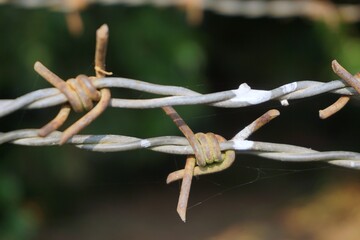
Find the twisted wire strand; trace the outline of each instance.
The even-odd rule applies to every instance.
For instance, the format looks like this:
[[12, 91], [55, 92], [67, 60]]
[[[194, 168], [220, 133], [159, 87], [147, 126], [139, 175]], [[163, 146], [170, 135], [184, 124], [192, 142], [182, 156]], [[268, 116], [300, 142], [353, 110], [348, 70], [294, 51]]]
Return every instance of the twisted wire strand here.
[[[360, 16], [359, 11], [360, 7], [357, 3], [347, 4], [338, 4], [330, 2], [313, 0], [309, 1], [272, 0], [274, 1], [256, 0], [192, 0], [199, 1], [199, 6], [202, 10], [206, 10], [214, 12], [218, 14], [233, 16], [241, 16], [251, 18], [267, 17], [278, 18], [284, 18], [302, 16], [310, 18], [324, 18], [333, 21], [340, 17], [345, 21], [350, 22], [355, 22], [360, 20]], [[65, 12], [69, 12], [80, 9], [84, 9], [88, 4], [100, 4], [109, 5], [120, 4], [129, 7], [143, 5], [151, 5], [155, 7], [168, 7], [186, 4], [186, 0], [83, 0], [79, 1], [47, 0], [1, 0], [0, 4], [3, 3], [13, 4], [22, 7], [33, 8], [48, 7]]]
[[[333, 165], [355, 169], [360, 169], [360, 153], [347, 151], [327, 151], [321, 152], [307, 148], [288, 144], [284, 144], [246, 140], [234, 137], [233, 139], [220, 143], [220, 147], [221, 151], [230, 150], [235, 150], [237, 154], [249, 154], [261, 157], [280, 161], [297, 162], [322, 161], [327, 162]], [[189, 144], [185, 137], [173, 136], [166, 136], [149, 138], [143, 139], [134, 137], [119, 135], [74, 135], [67, 143], [82, 149], [100, 152], [105, 152], [126, 151], [140, 149], [147, 149], [163, 153], [185, 155], [194, 154], [193, 150]], [[58, 145], [58, 142], [61, 137], [61, 132], [56, 131], [44, 138], [38, 136], [38, 129], [23, 129], [0, 134], [0, 145], [7, 143], [11, 143], [19, 145], [34, 146], [53, 146]]]
[[[124, 99], [112, 98], [109, 106], [117, 108], [135, 108], [139, 109], [154, 108], [169, 106], [205, 104], [217, 107], [230, 108], [234, 108], [250, 106], [259, 104], [273, 100], [280, 100], [282, 105], [288, 105], [288, 100], [292, 100], [310, 97], [330, 92], [336, 94], [354, 96], [358, 97], [358, 93], [353, 88], [348, 86], [343, 80], [336, 80], [328, 82], [308, 81], [302, 81], [290, 83], [271, 90], [258, 90], [252, 89], [245, 83], [241, 84], [238, 89], [206, 94], [202, 94], [183, 87], [160, 85], [131, 79], [108, 77], [94, 80], [94, 85], [97, 89], [104, 88], [125, 88], [154, 94], [167, 95], [164, 97], [145, 99]], [[57, 89], [53, 88], [47, 88], [32, 92], [12, 100], [0, 100], [0, 117], [3, 117], [11, 113], [21, 109], [30, 109], [52, 107], [67, 102], [67, 97]]]

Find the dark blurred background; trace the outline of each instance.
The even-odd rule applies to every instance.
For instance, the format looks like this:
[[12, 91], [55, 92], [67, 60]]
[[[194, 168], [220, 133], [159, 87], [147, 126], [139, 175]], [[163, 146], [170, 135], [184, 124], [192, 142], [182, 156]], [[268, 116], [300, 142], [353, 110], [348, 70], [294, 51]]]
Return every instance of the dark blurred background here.
[[[188, 239], [359, 239], [360, 207], [359, 172], [332, 166], [325, 163], [284, 163], [238, 154], [235, 164], [227, 171], [194, 179], [191, 191], [187, 224], [182, 223], [176, 212], [179, 184], [166, 185], [165, 181], [167, 174], [184, 166], [184, 157], [144, 151], [109, 153], [98, 153], [81, 150], [69, 145], [58, 147], [30, 147], [2, 144], [0, 150], [0, 239]], [[331, 71], [331, 60], [336, 59], [353, 74], [360, 70], [360, 33], [358, 20], [351, 21], [321, 7], [326, 6], [337, 7], [330, 1], [321, 1], [326, 3], [315, 11], [327, 13], [322, 15], [297, 15], [280, 18], [269, 15], [250, 17], [241, 14], [229, 15], [195, 8], [185, 11], [176, 6], [156, 7], [149, 5], [130, 6], [118, 4], [103, 5], [93, 4], [70, 10], [54, 6], [26, 8], [16, 4], [0, 5], [0, 99], [10, 99], [38, 89], [49, 87], [48, 83], [33, 71], [33, 64], [39, 60], [65, 80], [80, 74], [93, 75], [93, 61], [96, 29], [105, 22], [110, 29], [107, 63], [107, 69], [116, 76], [137, 79], [153, 83], [182, 86], [205, 93], [238, 88], [244, 82], [256, 89], [271, 89], [290, 82], [304, 80], [330, 81], [338, 77]], [[338, 96], [326, 94], [316, 97], [290, 102], [290, 106], [282, 107], [277, 101], [247, 108], [223, 109], [204, 106], [189, 106], [176, 108], [194, 132], [214, 132], [229, 138], [270, 108], [280, 109], [281, 116], [252, 136], [251, 140], [257, 140], [298, 145], [320, 150], [337, 150], [358, 151], [357, 123], [360, 119], [358, 104], [355, 99], [339, 113], [327, 120], [320, 120], [317, 112], [336, 100]], [[142, 110], [109, 109], [83, 132], [87, 134], [119, 134], [144, 138], [149, 137], [181, 134], [161, 109]], [[41, 127], [56, 115], [58, 107], [48, 109], [19, 111], [0, 119], [2, 132], [20, 129]], [[112, 96], [124, 98], [145, 98], [146, 94], [113, 88]], [[68, 126], [82, 115], [72, 114]]]

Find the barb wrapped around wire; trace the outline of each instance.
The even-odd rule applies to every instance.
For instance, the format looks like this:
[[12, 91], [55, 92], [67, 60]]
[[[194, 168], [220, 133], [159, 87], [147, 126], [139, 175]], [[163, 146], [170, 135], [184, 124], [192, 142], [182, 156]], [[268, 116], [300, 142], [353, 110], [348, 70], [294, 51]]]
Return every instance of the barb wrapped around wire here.
[[[283, 161], [297, 162], [314, 161], [325, 161], [334, 165], [356, 169], [360, 169], [360, 153], [339, 151], [319, 152], [311, 149], [290, 145], [246, 140], [250, 135], [280, 114], [278, 110], [270, 110], [242, 130], [228, 141], [219, 135], [212, 133], [194, 133], [172, 106], [182, 105], [203, 104], [218, 107], [236, 108], [259, 104], [272, 100], [280, 101], [283, 106], [289, 105], [289, 100], [309, 97], [328, 92], [342, 95], [340, 99], [329, 107], [320, 111], [320, 118], [327, 118], [335, 113], [345, 106], [351, 97], [357, 97], [360, 92], [360, 83], [358, 75], [353, 76], [335, 60], [331, 63], [333, 70], [342, 79], [325, 83], [313, 81], [303, 81], [290, 83], [268, 91], [251, 89], [245, 82], [238, 89], [208, 94], [202, 94], [182, 87], [158, 85], [131, 79], [104, 77], [111, 74], [105, 71], [105, 60], [108, 37], [108, 27], [104, 25], [98, 29], [96, 36], [95, 67], [96, 77], [80, 75], [65, 82], [39, 62], [36, 62], [34, 68], [39, 74], [56, 88], [44, 89], [32, 92], [13, 100], [0, 100], [0, 118], [23, 108], [43, 108], [62, 104], [59, 114], [50, 122], [40, 129], [30, 129], [18, 130], [0, 134], [0, 145], [7, 142], [21, 145], [38, 146], [60, 145], [65, 143], [72, 144], [79, 148], [94, 151], [106, 152], [145, 149], [172, 154], [179, 154], [188, 155], [185, 168], [169, 174], [167, 183], [182, 179], [182, 185], [178, 205], [178, 212], [182, 220], [186, 220], [186, 211], [192, 177], [200, 175], [214, 173], [227, 169], [235, 161], [235, 152], [239, 154], [252, 154], [260, 157]], [[174, 122], [185, 137], [168, 136], [143, 139], [133, 137], [116, 135], [76, 135], [98, 117], [108, 106], [123, 108], [136, 108], [140, 109], [162, 107], [165, 112]], [[119, 87], [162, 95], [166, 97], [147, 99], [119, 99], [111, 98], [109, 87]], [[62, 133], [56, 130], [65, 122], [71, 109], [75, 111], [88, 111], [85, 115]]]

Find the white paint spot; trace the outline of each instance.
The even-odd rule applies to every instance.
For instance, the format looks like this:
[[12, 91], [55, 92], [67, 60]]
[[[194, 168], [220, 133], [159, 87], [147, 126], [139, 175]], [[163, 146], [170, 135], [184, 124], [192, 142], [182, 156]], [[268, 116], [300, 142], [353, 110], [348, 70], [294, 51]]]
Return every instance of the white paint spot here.
[[289, 106], [289, 104], [288, 100], [284, 99], [282, 100], [280, 101], [282, 102], [280, 102], [282, 106]]
[[254, 144], [254, 142], [253, 141], [245, 140], [236, 140], [236, 139], [232, 141], [234, 142], [233, 146], [235, 150], [248, 150], [252, 149], [252, 148]]
[[150, 147], [151, 145], [150, 141], [146, 140], [141, 140], [140, 143], [141, 147], [146, 148]]
[[356, 165], [354, 161], [351, 161], [351, 164], [350, 164], [353, 169], [354, 167], [355, 169]]
[[298, 83], [294, 82], [292, 83], [291, 83], [284, 85], [280, 87], [283, 93], [286, 94], [290, 93], [296, 90], [297, 88], [297, 84]]
[[238, 102], [245, 102], [251, 104], [258, 104], [267, 101], [272, 98], [271, 97], [271, 93], [270, 91], [258, 90], [252, 90], [246, 83], [242, 83], [237, 90], [233, 90], [233, 92], [236, 96], [229, 101]]

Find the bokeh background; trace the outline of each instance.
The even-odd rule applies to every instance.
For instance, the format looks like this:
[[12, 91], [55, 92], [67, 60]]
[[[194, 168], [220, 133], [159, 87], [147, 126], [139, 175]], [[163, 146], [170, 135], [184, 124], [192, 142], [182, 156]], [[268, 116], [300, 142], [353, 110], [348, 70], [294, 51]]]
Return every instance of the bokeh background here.
[[[97, 153], [80, 150], [72, 146], [52, 147], [30, 147], [2, 144], [0, 150], [0, 239], [12, 240], [31, 239], [55, 240], [62, 239], [250, 239], [357, 239], [360, 234], [360, 181], [359, 172], [329, 165], [325, 163], [283, 163], [239, 154], [234, 165], [227, 171], [194, 179], [190, 198], [187, 224], [182, 223], [176, 212], [179, 184], [165, 185], [167, 173], [184, 167], [184, 157], [144, 151], [109, 153]], [[185, 8], [174, 4], [162, 8], [151, 3], [133, 6], [117, 3], [102, 5], [102, 0], [92, 5], [86, 1], [64, 1], [54, 5], [49, 1], [43, 6], [29, 4], [43, 1], [0, 1], [0, 26], [0, 99], [10, 99], [50, 85], [33, 71], [33, 64], [39, 60], [64, 79], [81, 74], [93, 75], [93, 61], [96, 28], [106, 22], [110, 29], [107, 63], [107, 69], [116, 76], [137, 79], [153, 83], [182, 86], [205, 93], [233, 89], [245, 82], [255, 89], [271, 89], [290, 82], [302, 80], [330, 81], [337, 78], [331, 69], [331, 60], [336, 59], [353, 74], [360, 70], [360, 26], [356, 18], [341, 15], [336, 7], [345, 6], [345, 1], [330, 1], [315, 2], [318, 9], [278, 18], [268, 14], [250, 17], [245, 14], [229, 15], [203, 9], [192, 1], [185, 1]], [[354, 100], [339, 113], [327, 120], [320, 120], [317, 112], [336, 100], [337, 96], [326, 94], [317, 97], [290, 102], [290, 106], [284, 108], [277, 102], [251, 107], [235, 109], [221, 109], [205, 106], [189, 106], [176, 108], [192, 129], [196, 132], [214, 132], [229, 138], [270, 108], [280, 109], [281, 116], [252, 136], [251, 140], [257, 140], [298, 145], [320, 150], [338, 150], [359, 151], [358, 141], [359, 103]], [[83, 132], [89, 134], [119, 134], [145, 138], [155, 136], [182, 135], [160, 109], [142, 110], [109, 109]], [[27, 128], [39, 128], [54, 117], [59, 107], [19, 111], [0, 119], [2, 132]], [[123, 98], [146, 98], [147, 94], [114, 88], [112, 95]], [[73, 114], [67, 125], [79, 118], [82, 114]], [[355, 15], [359, 10], [353, 1], [352, 10]]]

